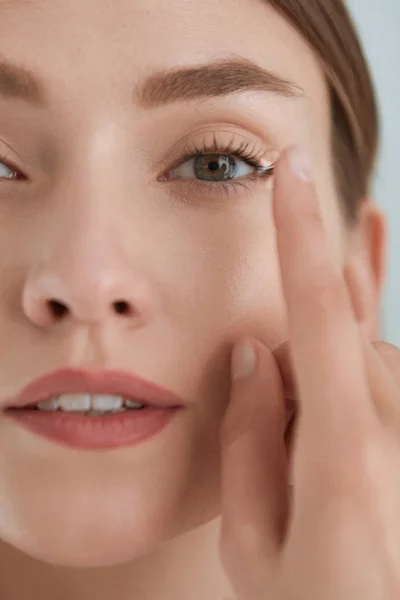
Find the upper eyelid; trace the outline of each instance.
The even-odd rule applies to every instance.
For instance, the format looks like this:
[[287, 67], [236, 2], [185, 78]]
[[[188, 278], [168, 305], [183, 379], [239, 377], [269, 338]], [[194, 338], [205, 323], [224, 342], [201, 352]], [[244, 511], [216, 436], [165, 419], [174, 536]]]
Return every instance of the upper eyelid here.
[[[225, 144], [222, 140], [221, 136], [229, 134], [231, 141], [234, 137], [238, 144], [232, 143], [232, 147], [229, 153], [234, 154], [243, 142], [245, 142], [255, 147], [260, 146], [259, 156], [261, 161], [265, 157], [266, 163], [270, 162], [267, 158], [269, 152], [273, 155], [277, 155], [277, 151], [272, 146], [256, 136], [250, 134], [247, 136], [243, 134], [232, 131], [213, 130], [204, 131], [202, 141], [198, 146], [204, 145], [205, 136], [212, 136], [220, 147], [225, 146]], [[167, 172], [177, 167], [181, 164], [181, 159], [185, 152], [197, 146], [196, 141], [188, 135], [173, 146], [166, 157], [161, 161], [157, 168], [163, 175]], [[197, 152], [201, 152], [201, 150], [196, 149]], [[214, 145], [210, 143], [210, 147]], [[238, 156], [242, 160], [246, 160]], [[196, 137], [199, 138], [200, 134]]]

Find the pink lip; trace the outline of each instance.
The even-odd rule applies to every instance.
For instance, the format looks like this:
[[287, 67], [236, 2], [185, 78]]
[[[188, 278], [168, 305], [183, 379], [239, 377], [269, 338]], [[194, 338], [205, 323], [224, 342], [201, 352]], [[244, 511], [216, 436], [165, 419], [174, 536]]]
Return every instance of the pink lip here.
[[19, 393], [5, 404], [5, 408], [12, 408], [32, 405], [64, 393], [79, 393], [119, 395], [130, 398], [150, 406], [165, 408], [175, 408], [184, 406], [181, 398], [171, 391], [144, 380], [130, 373], [112, 370], [96, 372], [69, 368], [58, 370], [37, 379], [30, 383]]

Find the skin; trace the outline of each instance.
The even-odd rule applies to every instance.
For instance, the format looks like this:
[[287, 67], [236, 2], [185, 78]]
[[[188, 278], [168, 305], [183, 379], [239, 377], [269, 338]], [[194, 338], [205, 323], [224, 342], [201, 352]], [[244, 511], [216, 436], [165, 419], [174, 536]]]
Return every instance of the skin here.
[[[186, 409], [161, 435], [144, 444], [111, 452], [79, 452], [53, 444], [26, 432], [0, 415], [0, 596], [7, 598], [130, 598], [139, 593], [142, 600], [160, 598], [202, 600], [231, 598], [236, 592], [220, 561], [218, 544], [221, 522], [221, 424], [231, 396], [230, 361], [233, 343], [245, 334], [273, 351], [289, 338], [287, 307], [281, 277], [272, 199], [274, 179], [259, 179], [248, 191], [238, 188], [225, 196], [214, 188], [189, 188], [186, 181], [159, 181], [159, 176], [178, 162], [185, 147], [217, 133], [219, 141], [254, 144], [268, 163], [292, 143], [301, 143], [312, 156], [315, 185], [332, 262], [344, 273], [355, 294], [360, 326], [370, 340], [379, 338], [379, 311], [383, 274], [385, 230], [381, 212], [365, 198], [356, 228], [347, 231], [341, 219], [331, 163], [328, 95], [321, 68], [303, 39], [264, 1], [246, 0], [212, 2], [140, 0], [50, 0], [1, 3], [0, 56], [40, 74], [48, 83], [48, 105], [41, 107], [10, 98], [0, 100], [0, 142], [9, 162], [26, 175], [28, 181], [6, 180], [11, 172], [3, 167], [0, 191], [1, 268], [0, 324], [3, 335], [1, 347], [0, 404], [36, 377], [60, 367], [115, 368], [132, 371], [181, 395]], [[294, 99], [263, 92], [249, 92], [144, 109], [132, 102], [132, 89], [152, 72], [225, 58], [236, 54], [299, 84], [306, 98]], [[55, 297], [68, 309], [62, 317], [51, 313], [46, 302]], [[124, 299], [130, 308], [129, 315], [114, 312], [112, 303]]]

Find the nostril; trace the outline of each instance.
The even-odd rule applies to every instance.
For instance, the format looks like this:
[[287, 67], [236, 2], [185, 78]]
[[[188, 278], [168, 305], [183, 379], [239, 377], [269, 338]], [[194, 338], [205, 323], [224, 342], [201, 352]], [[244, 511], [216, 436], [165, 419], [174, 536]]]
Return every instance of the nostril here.
[[114, 302], [115, 311], [119, 314], [124, 314], [128, 315], [132, 312], [131, 311], [129, 304], [125, 301], [118, 301]]
[[[68, 308], [62, 303], [53, 299], [48, 301], [48, 305], [53, 316], [57, 318], [63, 317], [68, 312]], [[131, 308], [128, 302], [120, 300], [122, 301], [117, 301], [113, 303], [114, 309], [117, 314], [127, 315], [131, 315]]]
[[50, 309], [52, 313], [55, 317], [60, 317], [64, 316], [67, 311], [68, 313], [68, 311], [67, 307], [58, 301], [56, 300], [49, 300], [48, 303]]

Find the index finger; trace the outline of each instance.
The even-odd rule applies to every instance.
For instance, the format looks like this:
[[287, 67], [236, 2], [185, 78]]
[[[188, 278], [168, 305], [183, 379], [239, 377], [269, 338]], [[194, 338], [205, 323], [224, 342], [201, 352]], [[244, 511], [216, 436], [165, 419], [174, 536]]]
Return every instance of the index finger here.
[[[324, 223], [310, 169], [305, 156], [298, 147], [292, 147], [283, 153], [276, 170], [274, 213], [283, 290], [287, 306], [290, 343], [298, 393], [300, 416], [296, 453], [303, 456], [294, 456], [294, 471], [297, 463], [303, 472], [307, 462], [308, 475], [314, 477], [316, 473], [311, 474], [310, 464], [316, 465], [320, 475], [333, 476], [333, 470], [344, 472], [363, 451], [365, 438], [375, 417], [370, 397], [359, 331], [353, 312], [350, 298], [340, 270], [335, 263], [325, 234]], [[349, 452], [353, 458], [349, 462]]]

